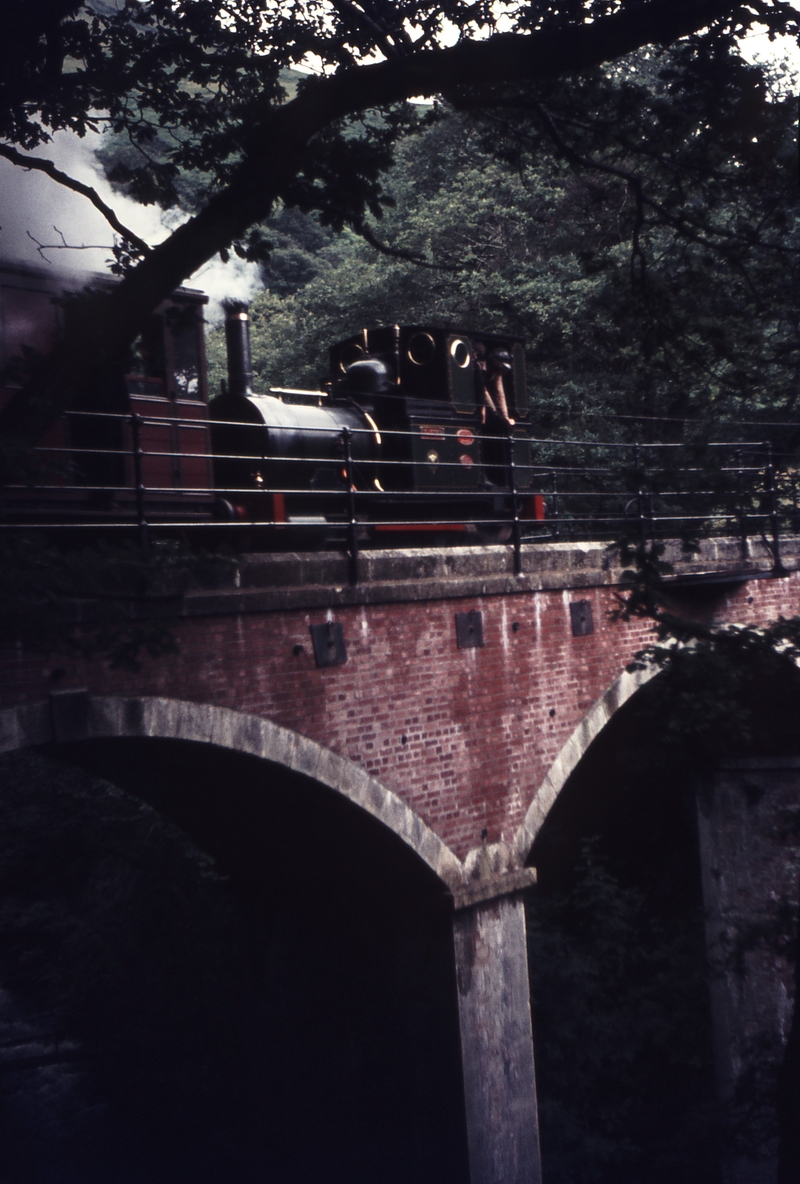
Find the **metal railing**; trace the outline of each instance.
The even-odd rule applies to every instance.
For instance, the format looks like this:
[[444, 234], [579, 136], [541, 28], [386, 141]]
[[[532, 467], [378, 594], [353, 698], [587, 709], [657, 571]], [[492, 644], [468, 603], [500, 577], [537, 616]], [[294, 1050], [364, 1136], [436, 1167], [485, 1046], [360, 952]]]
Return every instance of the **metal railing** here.
[[[317, 443], [321, 454], [268, 456], [266, 451], [211, 453], [211, 432], [228, 428], [267, 440], [265, 427], [140, 414], [67, 413], [51, 443], [33, 449], [23, 474], [0, 487], [0, 528], [96, 529], [137, 532], [144, 545], [153, 530], [245, 534], [258, 545], [279, 545], [290, 536], [294, 549], [329, 541], [348, 549], [352, 579], [356, 579], [359, 549], [391, 533], [512, 544], [517, 572], [521, 571], [523, 543], [584, 539], [647, 543], [669, 538], [693, 540], [711, 536], [738, 536], [744, 557], [753, 537], [769, 545], [775, 571], [781, 570], [781, 536], [800, 530], [794, 457], [775, 453], [770, 443], [733, 441], [703, 445], [531, 438], [529, 445], [518, 436], [488, 436], [475, 429], [473, 443], [492, 454], [483, 460], [470, 454], [444, 461], [434, 452], [409, 460], [421, 437], [420, 429], [379, 433], [367, 429], [313, 430], [305, 444]], [[438, 443], [457, 451], [458, 431], [446, 425], [438, 429]]]

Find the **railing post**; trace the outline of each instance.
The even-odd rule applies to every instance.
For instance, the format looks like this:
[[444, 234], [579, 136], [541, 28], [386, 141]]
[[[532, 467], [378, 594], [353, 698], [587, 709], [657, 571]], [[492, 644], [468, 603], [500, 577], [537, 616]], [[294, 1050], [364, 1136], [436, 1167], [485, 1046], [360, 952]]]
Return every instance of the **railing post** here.
[[516, 483], [514, 452], [513, 429], [509, 425], [507, 438], [509, 485], [511, 497], [514, 558], [514, 575], [520, 575], [522, 571], [521, 546], [521, 528]]
[[747, 559], [748, 551], [747, 520], [745, 506], [744, 477], [742, 469], [742, 455], [740, 450], [737, 450], [735, 455], [737, 467], [737, 486], [739, 510], [740, 550], [742, 559]]
[[349, 548], [349, 572], [350, 582], [355, 585], [358, 581], [358, 541], [354, 482], [350, 439], [352, 431], [346, 426], [342, 433], [343, 439], [345, 466], [345, 476], [347, 484], [349, 524], [348, 530]]
[[551, 470], [551, 477], [552, 507], [551, 518], [553, 522], [553, 537], [557, 540], [560, 536], [560, 526], [558, 496], [557, 475], [555, 470]]
[[773, 575], [780, 575], [785, 574], [780, 555], [780, 532], [779, 511], [771, 442], [767, 441], [765, 445], [766, 453], [765, 476], [765, 486], [767, 495], [771, 532], [773, 541], [772, 545], [773, 557]]
[[148, 543], [148, 526], [145, 514], [145, 488], [143, 480], [143, 470], [142, 461], [143, 453], [141, 443], [141, 429], [143, 421], [141, 416], [135, 413], [131, 416], [135, 496], [136, 512], [141, 545], [145, 547]]
[[652, 490], [648, 490], [646, 494], [647, 506], [651, 544], [655, 547], [657, 539], [656, 528], [656, 523]]
[[644, 493], [641, 482], [640, 475], [640, 447], [638, 443], [633, 446], [634, 452], [634, 465], [636, 478], [637, 492], [637, 510], [639, 522], [640, 545], [643, 553], [646, 551], [646, 533], [644, 499]]

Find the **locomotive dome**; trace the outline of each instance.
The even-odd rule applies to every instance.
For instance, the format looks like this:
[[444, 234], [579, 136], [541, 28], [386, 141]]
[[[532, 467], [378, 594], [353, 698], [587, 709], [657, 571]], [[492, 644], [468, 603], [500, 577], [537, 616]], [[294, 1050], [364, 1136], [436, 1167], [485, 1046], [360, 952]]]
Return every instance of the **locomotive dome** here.
[[391, 382], [387, 366], [380, 359], [366, 358], [354, 362], [349, 365], [341, 382], [342, 389], [355, 394], [372, 395], [387, 393], [391, 386]]

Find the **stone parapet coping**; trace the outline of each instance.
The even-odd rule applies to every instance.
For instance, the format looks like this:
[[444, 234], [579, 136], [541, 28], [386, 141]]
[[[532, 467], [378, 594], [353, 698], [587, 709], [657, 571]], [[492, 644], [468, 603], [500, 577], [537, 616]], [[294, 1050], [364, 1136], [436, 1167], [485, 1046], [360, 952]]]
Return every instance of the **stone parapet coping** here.
[[[525, 543], [522, 548], [522, 573], [514, 575], [512, 547], [506, 545], [362, 551], [358, 559], [358, 584], [348, 583], [348, 556], [338, 552], [277, 552], [246, 555], [228, 586], [211, 590], [189, 590], [184, 597], [182, 613], [191, 616], [418, 601], [522, 593], [549, 590], [573, 590], [618, 585], [621, 577], [618, 549], [601, 542], [573, 543]], [[771, 576], [774, 562], [768, 546], [759, 539], [748, 540], [747, 555], [743, 557], [739, 538], [704, 539], [698, 552], [686, 555], [678, 541], [667, 542], [664, 557], [672, 566], [675, 580], [737, 581]], [[782, 540], [782, 560], [787, 571], [800, 570], [800, 537]]]

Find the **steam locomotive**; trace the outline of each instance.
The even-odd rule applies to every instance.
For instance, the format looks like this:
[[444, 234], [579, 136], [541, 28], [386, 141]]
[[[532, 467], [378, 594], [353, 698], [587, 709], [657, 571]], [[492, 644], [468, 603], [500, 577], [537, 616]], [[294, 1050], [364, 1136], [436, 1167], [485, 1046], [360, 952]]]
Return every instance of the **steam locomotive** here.
[[[454, 530], [507, 515], [509, 496], [520, 494], [527, 517], [541, 516], [541, 497], [531, 503], [532, 469], [523, 345], [521, 339], [485, 334], [466, 334], [425, 326], [395, 326], [366, 329], [330, 349], [330, 377], [323, 391], [273, 389], [269, 395], [253, 394], [247, 311], [243, 305], [229, 305], [226, 318], [229, 380], [228, 391], [211, 401], [210, 411], [216, 485], [237, 515], [285, 523], [337, 520], [344, 507], [333, 502], [330, 494], [350, 490], [359, 494], [359, 508], [376, 532], [450, 528]], [[484, 403], [480, 355], [501, 358], [508, 420], [503, 423]]]
[[[317, 391], [273, 388], [266, 394], [254, 393], [246, 305], [227, 305], [228, 383], [209, 403], [203, 342], [203, 293], [181, 288], [154, 313], [113, 393], [104, 392], [101, 406], [88, 397], [53, 426], [38, 447], [40, 462], [36, 480], [1, 492], [1, 520], [116, 521], [144, 514], [153, 523], [223, 521], [297, 528], [360, 520], [370, 532], [475, 532], [516, 512], [521, 518], [543, 518], [543, 499], [534, 493], [523, 343], [519, 338], [416, 325], [366, 329], [331, 347], [329, 380]], [[63, 278], [31, 267], [0, 267], [0, 405], [11, 396], [37, 355], [45, 354], [64, 327]]]

